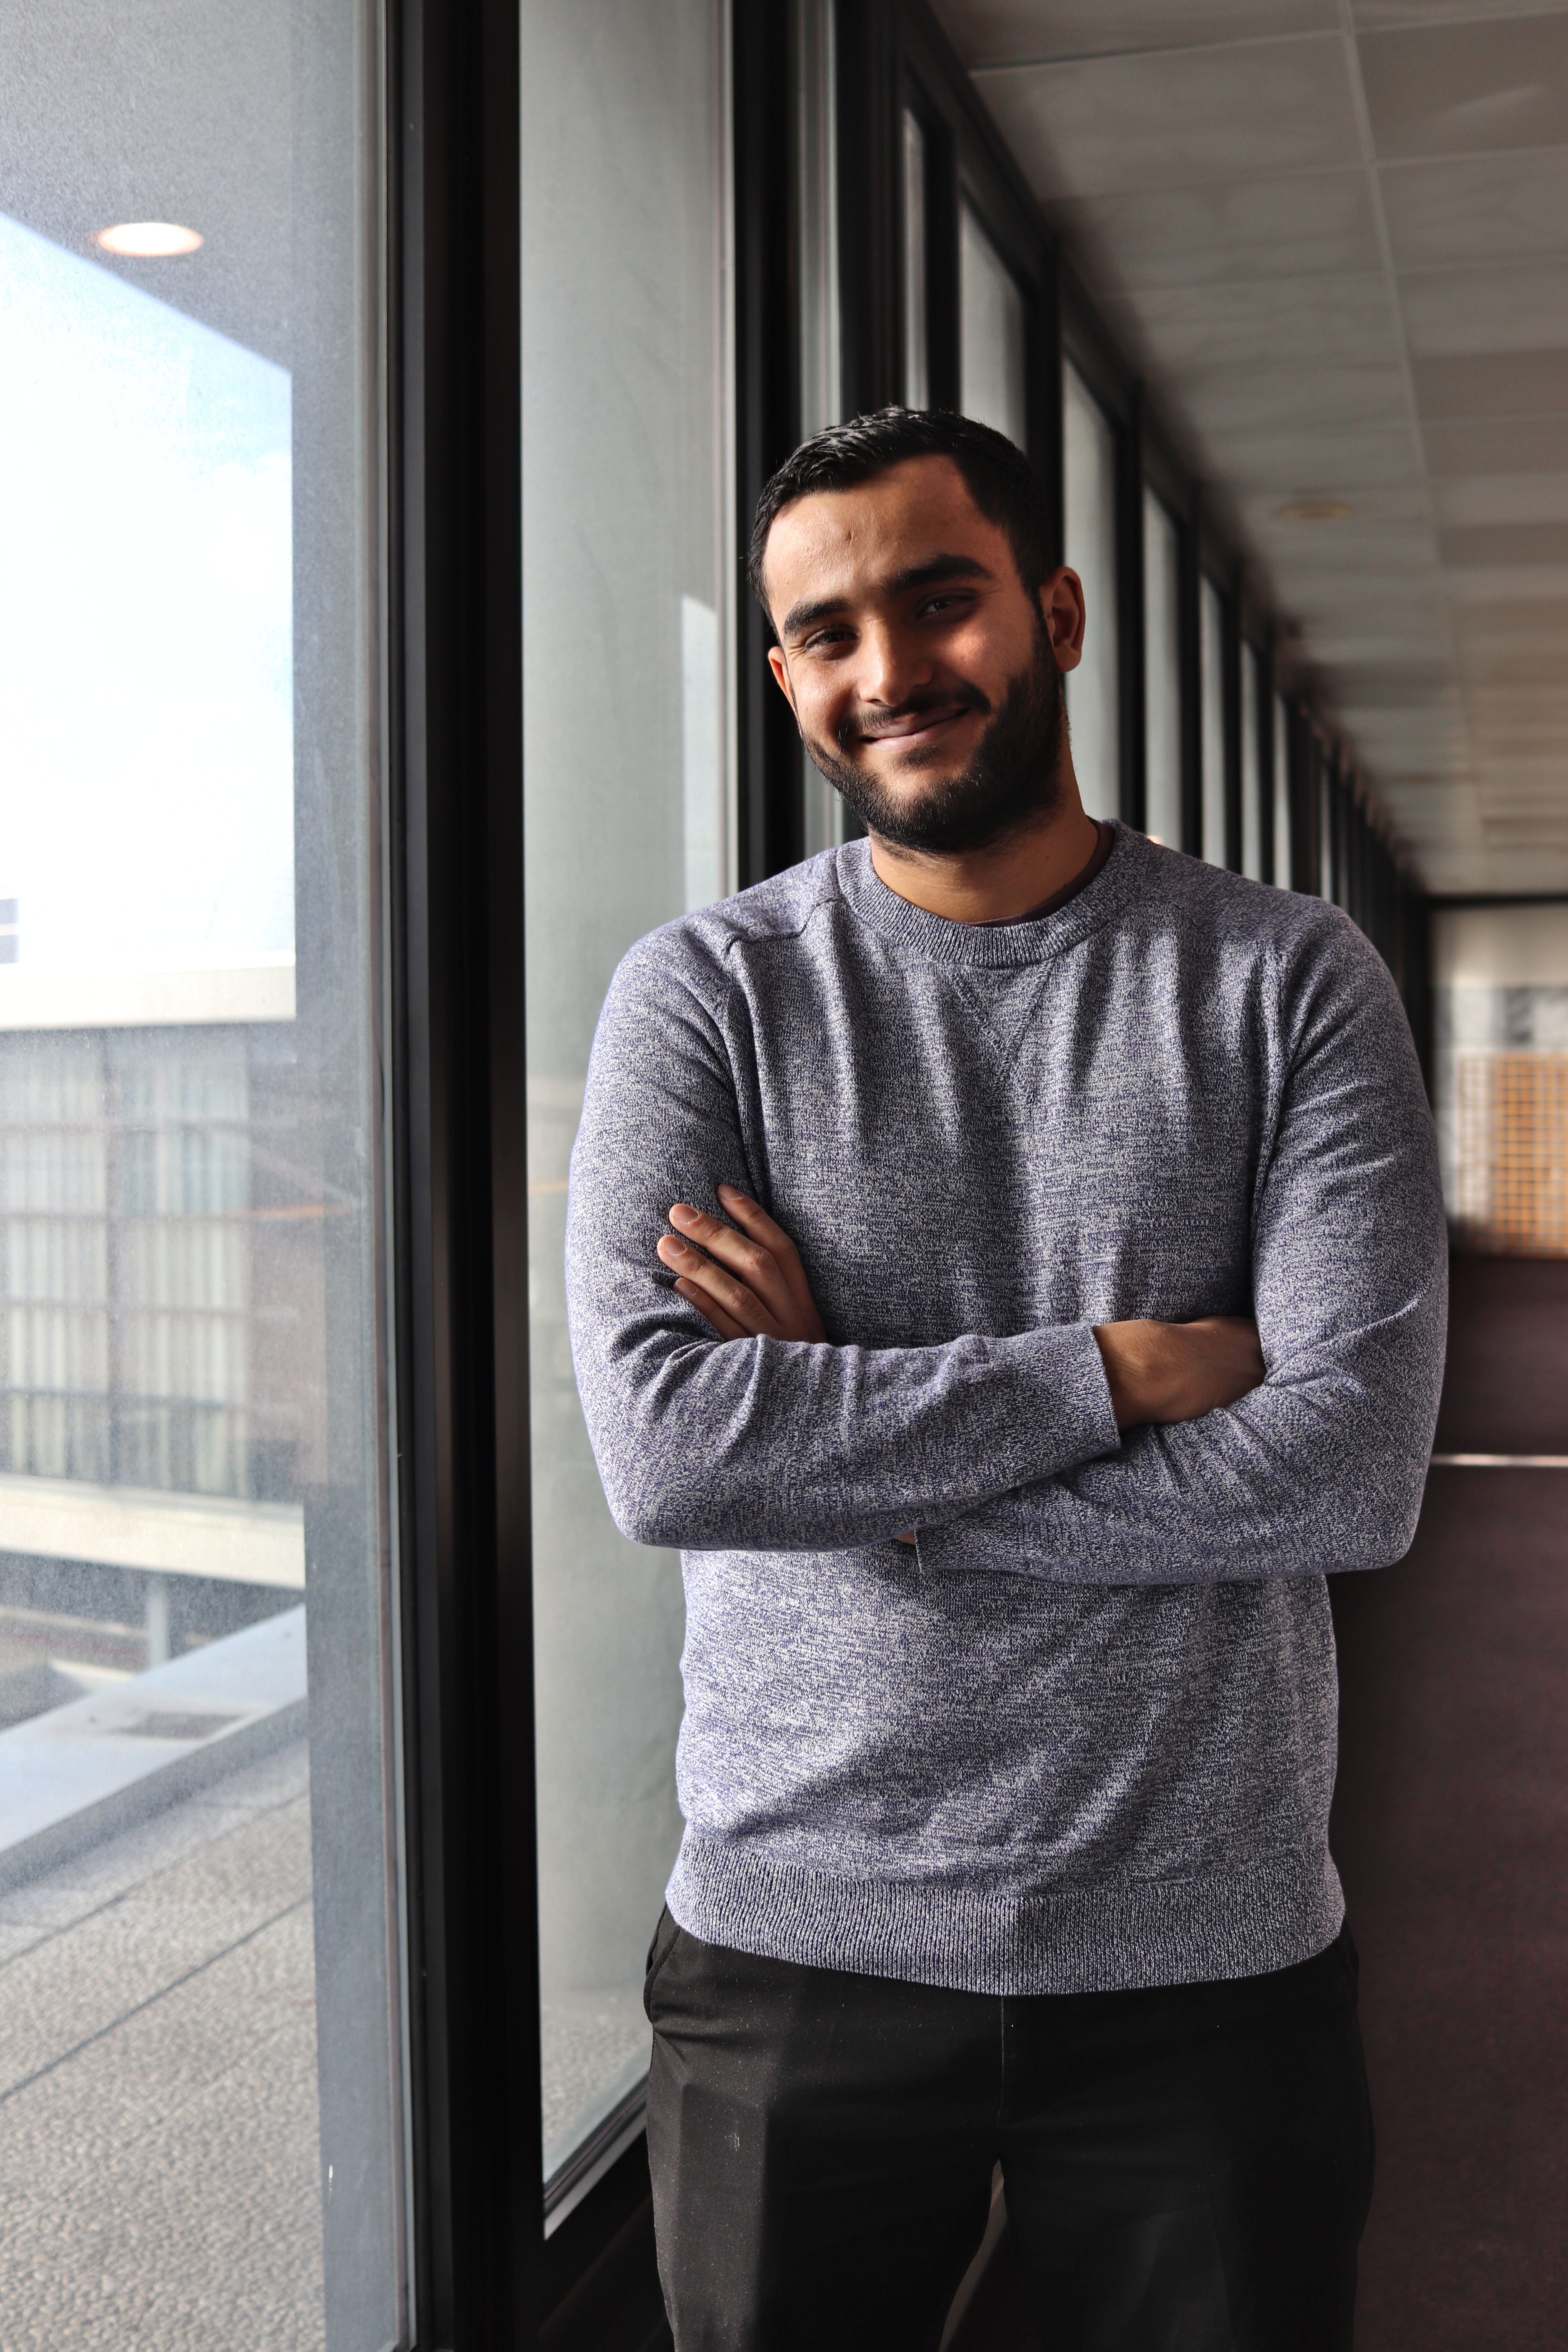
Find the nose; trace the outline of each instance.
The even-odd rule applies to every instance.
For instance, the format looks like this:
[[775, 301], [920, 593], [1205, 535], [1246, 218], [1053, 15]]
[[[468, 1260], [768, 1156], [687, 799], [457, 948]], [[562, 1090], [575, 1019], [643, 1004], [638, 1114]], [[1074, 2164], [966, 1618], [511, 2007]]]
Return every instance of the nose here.
[[858, 698], [866, 705], [896, 708], [912, 692], [931, 683], [935, 667], [929, 656], [895, 625], [879, 619], [863, 630], [855, 682]]

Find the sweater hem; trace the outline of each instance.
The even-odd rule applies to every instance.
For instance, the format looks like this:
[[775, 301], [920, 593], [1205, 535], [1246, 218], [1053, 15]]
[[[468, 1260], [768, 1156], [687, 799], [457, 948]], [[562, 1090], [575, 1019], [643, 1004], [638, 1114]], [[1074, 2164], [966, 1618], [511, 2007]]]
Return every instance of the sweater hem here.
[[666, 1895], [679, 1926], [703, 1942], [766, 1958], [1003, 1997], [1142, 1989], [1269, 1973], [1313, 1957], [1335, 1939], [1345, 1916], [1340, 1881], [1329, 1853], [1283, 1854], [1217, 1874], [1063, 1891], [964, 1888], [921, 1883], [851, 1880], [764, 1858], [743, 1847], [687, 1833]]

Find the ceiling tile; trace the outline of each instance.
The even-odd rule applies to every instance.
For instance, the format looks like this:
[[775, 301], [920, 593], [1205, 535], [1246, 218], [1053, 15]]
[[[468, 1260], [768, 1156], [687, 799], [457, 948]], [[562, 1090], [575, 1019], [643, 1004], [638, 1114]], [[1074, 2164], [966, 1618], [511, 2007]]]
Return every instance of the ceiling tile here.
[[1300, 177], [1252, 179], [1189, 189], [1058, 200], [1051, 208], [1094, 289], [1120, 292], [1256, 279], [1282, 279], [1374, 269], [1381, 265], [1373, 207], [1366, 173], [1359, 167]]
[[1144, 291], [1133, 297], [1103, 300], [1101, 308], [1114, 332], [1134, 325], [1161, 366], [1180, 373], [1196, 364], [1238, 369], [1299, 359], [1311, 366], [1343, 362], [1398, 364], [1399, 348], [1386, 283], [1379, 275], [1321, 278]]
[[1421, 358], [1455, 356], [1476, 352], [1538, 352], [1568, 348], [1568, 270], [1563, 260], [1541, 260], [1454, 271], [1424, 271], [1399, 277], [1399, 289], [1412, 355]]
[[1497, 523], [1443, 530], [1438, 536], [1444, 566], [1470, 568], [1523, 564], [1568, 564], [1568, 521]]
[[1559, 416], [1568, 409], [1568, 351], [1555, 350], [1414, 360], [1413, 373], [1418, 408], [1424, 418], [1448, 420], [1470, 417]]
[[1041, 197], [1099, 195], [1115, 191], [1183, 187], [1355, 164], [1362, 160], [1343, 44], [1337, 36], [1311, 36], [1224, 47], [1118, 57], [1090, 62], [989, 70], [975, 75], [976, 85]]
[[1490, 154], [1384, 166], [1379, 175], [1394, 264], [1401, 269], [1450, 267], [1471, 261], [1527, 257], [1568, 248], [1568, 147], [1554, 147], [1516, 153]]
[[1338, 21], [1336, 0], [935, 0], [935, 14], [968, 66], [1068, 58], [1143, 49], [1179, 47], [1305, 31], [1333, 30]]
[[1283, 502], [1288, 498], [1342, 498], [1363, 489], [1399, 488], [1417, 483], [1421, 477], [1417, 437], [1411, 425], [1402, 423], [1345, 431], [1302, 429], [1270, 432], [1236, 432], [1228, 436], [1222, 453], [1226, 481], [1242, 499], [1268, 491]]
[[1363, 30], [1480, 20], [1489, 22], [1500, 17], [1563, 14], [1562, 0], [1351, 0], [1352, 16], [1358, 29]]
[[1553, 598], [1568, 594], [1568, 562], [1554, 563], [1542, 561], [1524, 563], [1455, 564], [1446, 568], [1444, 578], [1455, 612], [1456, 626], [1462, 626], [1461, 610], [1489, 604], [1510, 605], [1528, 598]]
[[1404, 416], [1405, 404], [1404, 372], [1392, 363], [1382, 365], [1260, 365], [1246, 371], [1192, 372], [1173, 380], [1176, 397], [1199, 431], [1212, 441], [1217, 475], [1225, 478], [1224, 445], [1233, 431], [1279, 426], [1389, 424]]
[[1493, 476], [1508, 472], [1552, 471], [1568, 467], [1568, 414], [1508, 419], [1477, 419], [1464, 422], [1426, 425], [1423, 436], [1428, 470], [1436, 478], [1479, 473]]
[[1568, 523], [1568, 470], [1534, 473], [1476, 474], [1435, 484], [1434, 495], [1438, 521], [1448, 528], [1510, 523]]
[[1568, 141], [1568, 15], [1484, 20], [1363, 34], [1358, 43], [1363, 85], [1379, 160], [1557, 145]]

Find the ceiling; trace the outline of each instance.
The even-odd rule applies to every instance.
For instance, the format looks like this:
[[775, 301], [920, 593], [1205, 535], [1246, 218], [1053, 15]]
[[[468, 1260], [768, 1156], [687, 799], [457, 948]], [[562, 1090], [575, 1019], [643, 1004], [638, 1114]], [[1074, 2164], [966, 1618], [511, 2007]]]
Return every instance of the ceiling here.
[[[1485, 0], [934, 0], [938, 16], [1123, 349], [1150, 382], [1186, 459], [1209, 486], [1321, 688], [1324, 704], [1434, 892], [1568, 891], [1568, 6], [1485, 5]], [[1306, 502], [1350, 509], [1334, 520], [1293, 520], [1282, 509]]]

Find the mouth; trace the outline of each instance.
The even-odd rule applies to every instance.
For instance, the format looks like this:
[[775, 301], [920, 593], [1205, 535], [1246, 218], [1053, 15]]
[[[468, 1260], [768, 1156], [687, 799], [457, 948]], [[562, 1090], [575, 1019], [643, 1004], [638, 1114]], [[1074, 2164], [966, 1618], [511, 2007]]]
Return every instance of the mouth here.
[[957, 703], [933, 709], [922, 709], [873, 730], [861, 730], [858, 740], [862, 750], [869, 751], [886, 744], [900, 752], [925, 750], [941, 742], [960, 723], [974, 715], [971, 705]]

